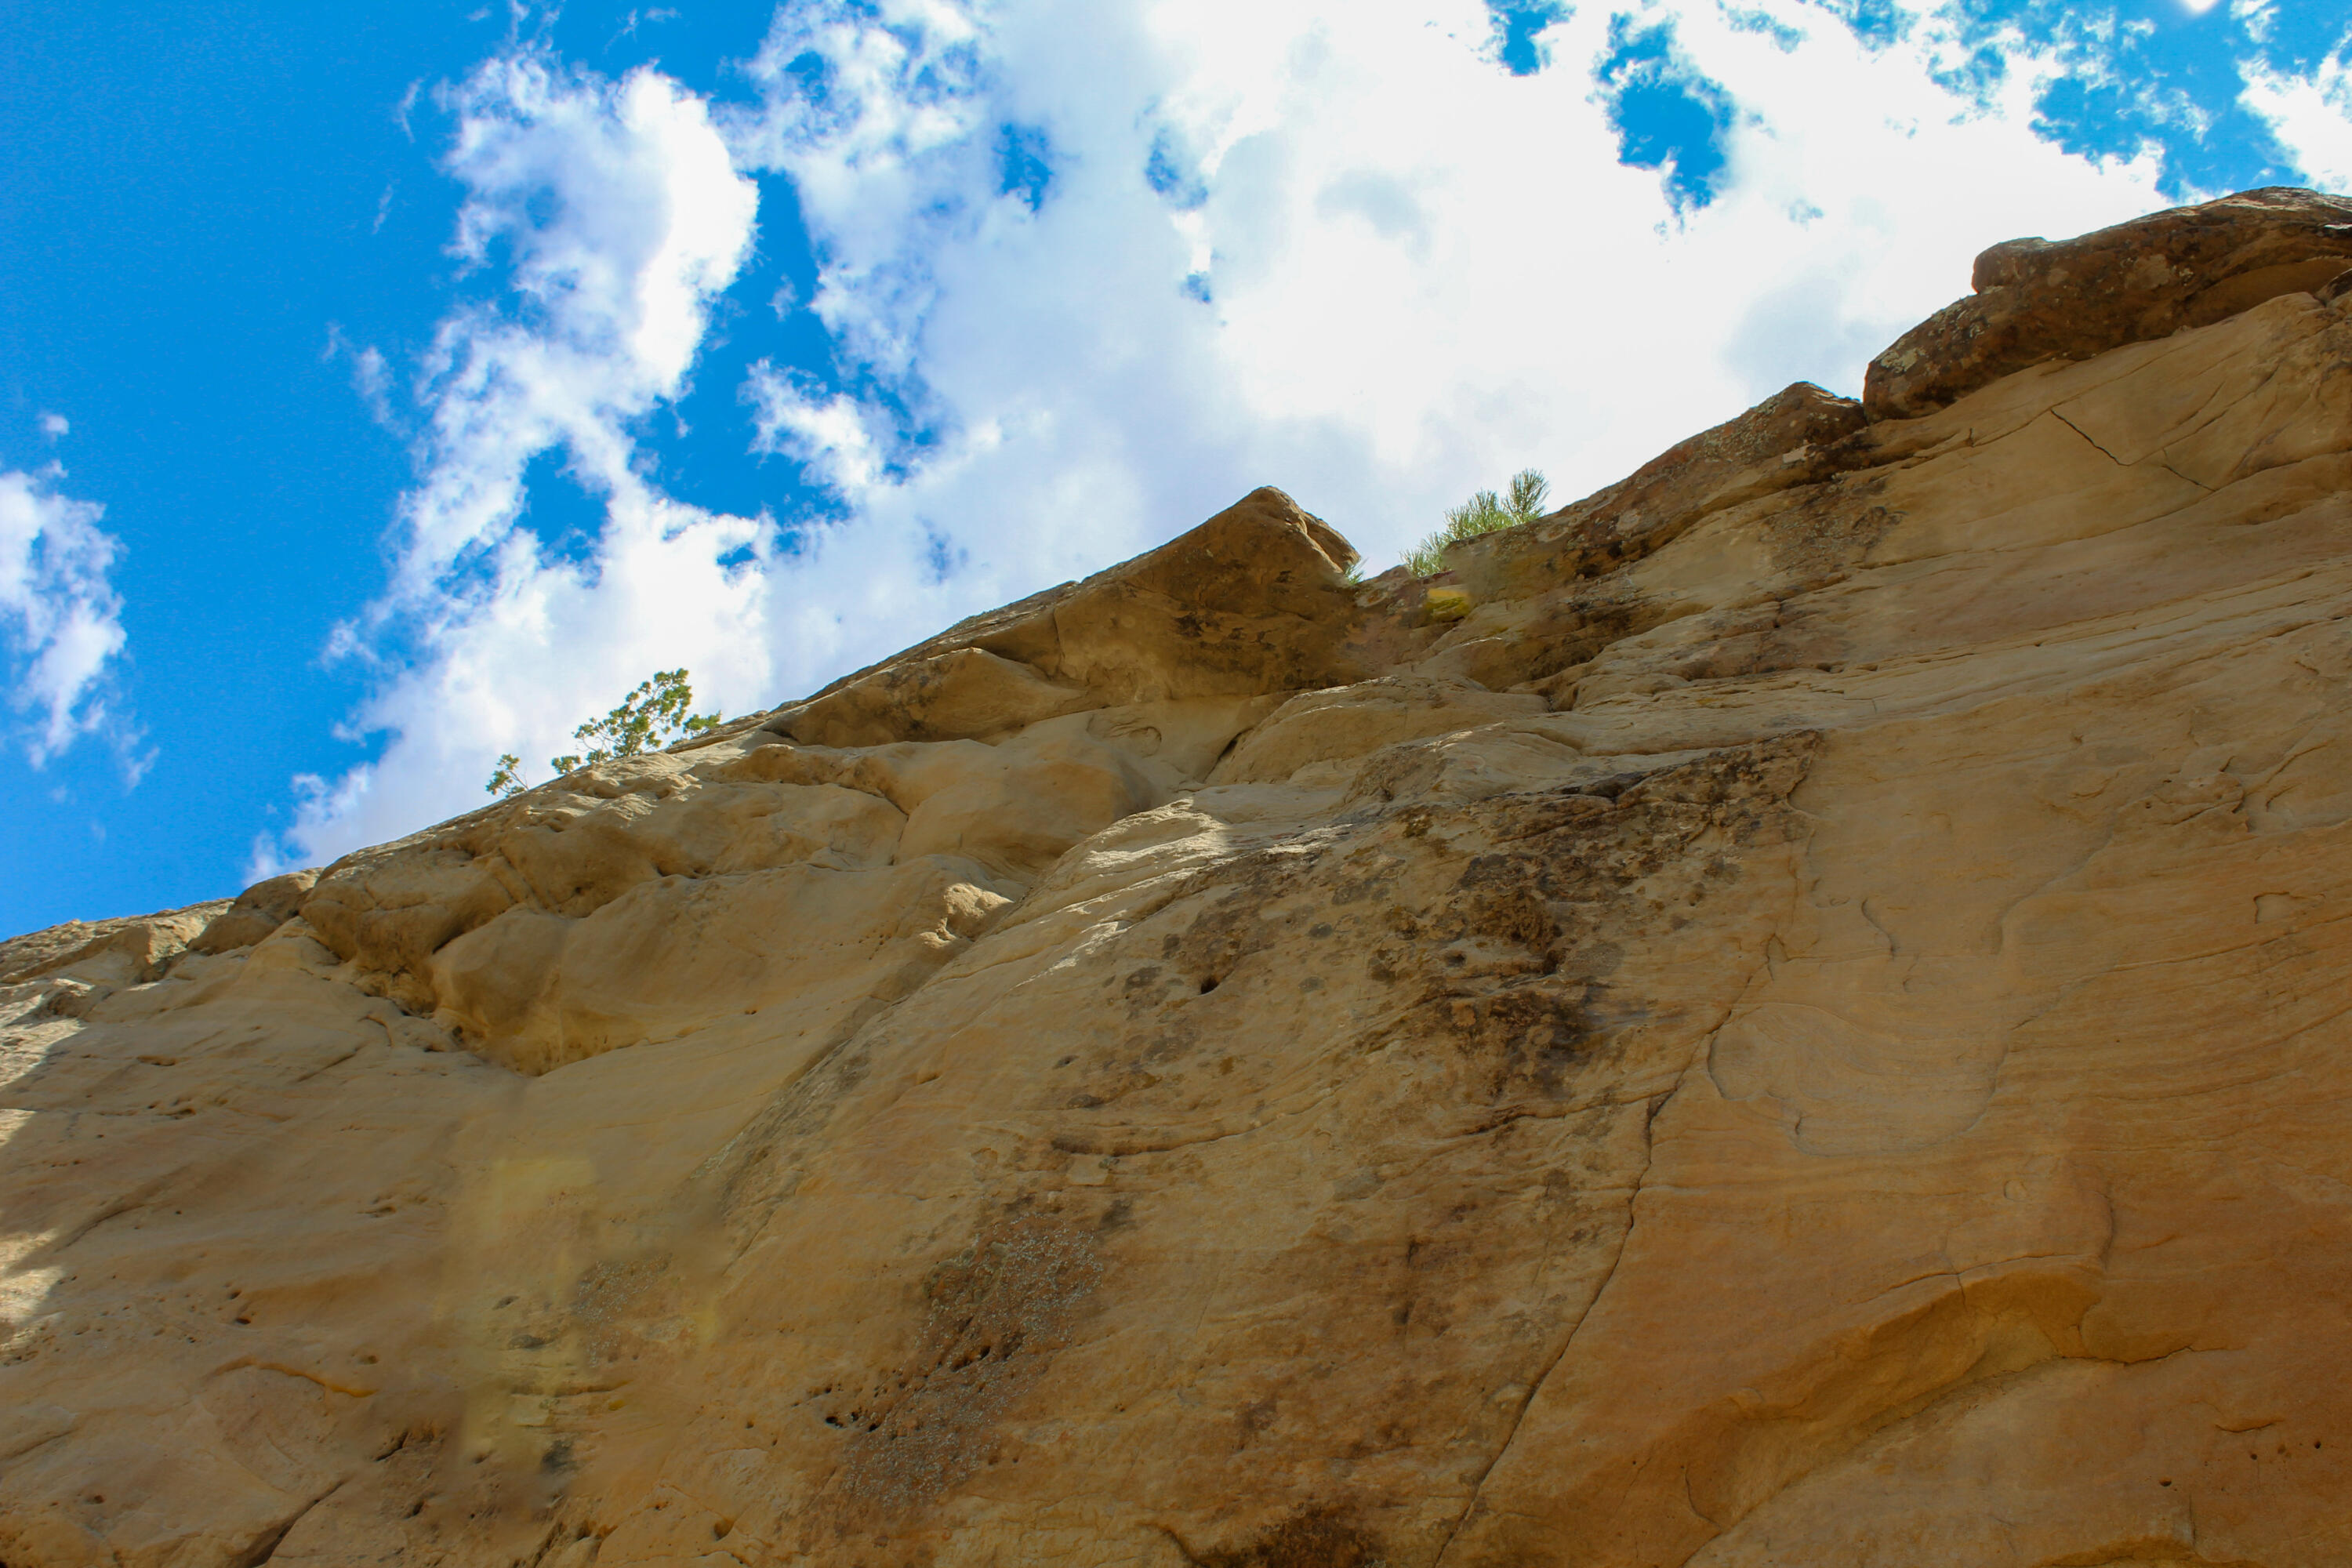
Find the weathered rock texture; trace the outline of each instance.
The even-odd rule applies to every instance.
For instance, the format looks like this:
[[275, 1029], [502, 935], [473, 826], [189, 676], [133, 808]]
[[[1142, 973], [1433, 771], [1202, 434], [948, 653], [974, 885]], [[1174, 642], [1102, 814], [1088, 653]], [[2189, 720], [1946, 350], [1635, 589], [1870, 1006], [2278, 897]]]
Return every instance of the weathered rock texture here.
[[[0, 1370], [0, 1560], [12, 1568], [718, 1563], [1807, 1568], [2352, 1563], [2352, 303], [2294, 286], [2189, 310], [2123, 247], [2134, 233], [2252, 254], [2288, 200], [2271, 194], [2072, 243], [2109, 258], [2083, 331], [2020, 369], [1958, 337], [1916, 334], [1911, 419], [1796, 387], [1542, 524], [1461, 547], [1445, 581], [1346, 583], [1346, 544], [1270, 490], [1132, 564], [997, 612], [708, 744], [605, 764], [178, 925], [0, 949], [6, 1348]], [[2071, 282], [2001, 251], [2001, 310], [2032, 318]]]
[[1906, 417], [1930, 413], [2003, 375], [2051, 360], [2090, 358], [2122, 344], [2161, 338], [2186, 328], [2209, 325], [2281, 295], [2311, 291], [2325, 300], [2352, 282], [2352, 201], [2300, 189], [2268, 188], [2144, 217], [2061, 243], [2029, 237], [1994, 247], [1976, 258], [1970, 295], [1922, 323], [1874, 360], [1865, 377], [1864, 403], [1874, 418]]

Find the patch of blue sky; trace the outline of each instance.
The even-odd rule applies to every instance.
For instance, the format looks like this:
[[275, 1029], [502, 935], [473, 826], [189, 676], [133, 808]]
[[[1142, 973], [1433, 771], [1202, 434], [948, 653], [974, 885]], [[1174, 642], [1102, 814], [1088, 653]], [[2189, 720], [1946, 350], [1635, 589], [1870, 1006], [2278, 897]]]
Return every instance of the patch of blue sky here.
[[1766, 36], [1784, 53], [1793, 52], [1802, 42], [1805, 35], [1801, 31], [1780, 21], [1766, 12], [1727, 5], [1724, 9], [1725, 19], [1734, 29]]
[[[737, 379], [721, 388], [720, 370], [734, 368], [732, 362], [709, 363], [709, 395], [698, 391], [680, 405], [690, 409], [698, 398], [729, 398], [744, 406], [757, 406], [764, 380], [780, 382], [803, 402], [820, 403], [845, 393], [866, 416], [866, 433], [877, 445], [873, 454], [875, 475], [885, 481], [905, 480], [954, 436], [951, 419], [917, 368], [898, 371], [846, 357], [828, 337], [824, 369], [813, 370], [770, 358], [763, 372], [747, 358]], [[786, 451], [755, 452], [751, 465], [730, 458], [730, 465], [755, 477], [761, 487], [752, 504], [724, 509], [745, 517], [770, 510], [776, 520], [779, 549], [797, 554], [807, 540], [793, 543], [789, 536], [851, 520], [856, 509], [823, 479], [824, 455], [804, 462]], [[695, 493], [686, 476], [662, 473], [667, 491], [680, 500]], [[729, 440], [740, 439], [740, 414], [726, 434]]]
[[[2242, 99], [2250, 66], [2303, 74], [2344, 47], [2352, 32], [2352, 11], [2340, 5], [2189, 5], [2183, 0], [1948, 0], [1922, 16], [1948, 28], [1962, 51], [1944, 73], [1947, 87], [1985, 102], [2004, 86], [2019, 47], [2042, 53], [2063, 68], [2042, 86], [2036, 100], [2036, 129], [2057, 146], [2089, 158], [2130, 157], [2152, 147], [2163, 160], [2160, 187], [2170, 199], [2186, 201], [2301, 177], [2264, 120], [2249, 110]], [[1876, 41], [1906, 25], [1899, 13], [1891, 23], [1824, 0], [1823, 8], [1842, 16], [1858, 35]]]
[[[979, 44], [969, 40], [940, 43], [929, 37], [920, 20], [888, 21], [866, 0], [803, 0], [785, 10], [799, 10], [808, 21], [828, 11], [889, 37], [916, 68], [892, 82], [892, 92], [908, 107], [929, 107], [971, 97], [984, 85], [986, 71]], [[839, 92], [833, 61], [814, 46], [787, 58], [782, 68], [803, 108], [814, 111], [819, 129], [837, 129], [856, 112], [860, 100], [857, 91]], [[730, 68], [747, 58], [760, 40], [759, 9], [747, 4], [731, 13], [724, 7], [703, 8], [700, 13], [738, 40], [734, 54], [713, 64]], [[665, 60], [664, 69], [707, 90], [724, 89], [730, 69], [715, 68], [702, 73], [675, 69]]]
[[[1671, 19], [1642, 20], [1622, 13], [1611, 17], [1609, 51], [1596, 68], [1597, 86], [1618, 136], [1621, 162], [1633, 167], [1662, 172], [1675, 208], [1685, 212], [1709, 205], [1726, 162], [1724, 137], [1733, 122], [1733, 100], [1723, 87], [1708, 79], [1677, 51]], [[1512, 75], [1534, 75], [1550, 63], [1540, 39], [1544, 30], [1571, 14], [1564, 0], [1486, 0], [1496, 57]], [[1794, 47], [1801, 35], [1761, 12], [1727, 11], [1733, 26], [1770, 35], [1785, 49]]]
[[970, 551], [955, 542], [952, 537], [925, 521], [922, 525], [926, 542], [923, 552], [923, 564], [926, 582], [934, 585], [945, 583], [970, 566]]
[[1486, 0], [1496, 57], [1512, 75], [1534, 75], [1550, 62], [1540, 40], [1541, 32], [1570, 15], [1570, 7], [1561, 0]]
[[[478, 0], [383, 0], [318, 8], [223, 0], [156, 0], [148, 5], [0, 6], [0, 58], [10, 62], [0, 131], [11, 164], [0, 204], [0, 468], [64, 463], [63, 493], [97, 500], [122, 549], [111, 573], [129, 640], [117, 673], [116, 718], [154, 759], [133, 791], [120, 751], [94, 737], [33, 770], [16, 744], [0, 752], [0, 929], [154, 908], [221, 894], [243, 859], [263, 803], [281, 799], [289, 774], [362, 761], [370, 748], [332, 738], [367, 672], [320, 658], [334, 625], [383, 581], [382, 541], [410, 469], [403, 437], [380, 426], [353, 384], [356, 345], [376, 345], [397, 366], [425, 348], [443, 310], [455, 193], [430, 167], [432, 104], [409, 88], [457, 72], [499, 42], [504, 15], [474, 22]], [[36, 424], [43, 410], [66, 417], [70, 433], [49, 443]]]
[[1045, 128], [1008, 122], [999, 126], [995, 144], [998, 170], [997, 195], [1013, 196], [1033, 212], [1038, 211], [1052, 187], [1054, 177], [1051, 142]]
[[610, 76], [642, 65], [652, 65], [682, 80], [713, 81], [733, 62], [750, 54], [758, 45], [757, 32], [746, 27], [742, 13], [720, 18], [710, 6], [687, 4], [652, 5], [604, 0], [572, 0], [565, 4], [526, 5], [518, 29], [560, 57]]
[[542, 560], [564, 564], [578, 572], [593, 573], [597, 563], [597, 544], [604, 531], [607, 500], [602, 489], [583, 486], [573, 469], [569, 453], [560, 447], [540, 450], [525, 466], [522, 477], [524, 498], [519, 523], [534, 536]]
[[1733, 122], [1735, 109], [1727, 89], [1700, 72], [1677, 48], [1672, 21], [1664, 18], [1645, 23], [1621, 14], [1611, 18], [1608, 51], [1596, 70], [1599, 91], [1619, 139], [1621, 162], [1630, 166], [1662, 172], [1669, 196], [1678, 212], [1705, 207], [1714, 197], [1714, 183], [1727, 164], [1724, 139]]
[[1179, 211], [1193, 211], [1206, 203], [1208, 193], [1206, 183], [1196, 163], [1181, 150], [1175, 136], [1164, 128], [1155, 134], [1144, 168], [1144, 177], [1149, 187]]
[[935, 47], [928, 42], [919, 25], [909, 25], [904, 28], [889, 29], [911, 50], [923, 50], [925, 63], [915, 78], [916, 97], [919, 101], [945, 102], [971, 96], [984, 86], [986, 72], [981, 45], [973, 39]]
[[783, 63], [783, 75], [793, 82], [794, 95], [806, 107], [822, 114], [825, 109], [835, 107], [833, 63], [816, 49], [803, 50]]
[[[844, 355], [835, 336], [814, 310], [824, 261], [807, 230], [797, 192], [789, 177], [758, 170], [759, 225], [755, 250], [730, 289], [716, 302], [690, 377], [677, 397], [633, 425], [640, 472], [672, 500], [715, 512], [780, 519], [769, 547], [786, 557], [805, 550], [813, 528], [841, 521], [846, 512], [829, 492], [803, 482], [801, 466], [779, 456], [746, 457], [749, 416], [742, 392], [757, 363], [766, 362], [818, 396], [844, 390], [892, 412], [917, 449], [937, 435], [909, 405], [920, 396]], [[551, 54], [611, 76], [649, 65], [726, 102], [745, 85], [740, 68], [759, 48], [767, 18], [762, 6], [645, 7], [599, 0], [573, 0], [543, 23], [543, 41]], [[799, 100], [824, 119], [828, 109], [854, 118], [855, 99], [837, 96], [832, 64], [821, 54], [806, 50], [785, 64]], [[971, 92], [978, 57], [966, 48], [919, 75], [909, 96], [919, 101]], [[530, 520], [541, 503], [543, 467], [534, 470], [525, 520], [543, 540], [549, 533]], [[593, 542], [585, 498], [569, 507], [576, 541]], [[1017, 171], [1040, 200], [1050, 184], [1050, 167]], [[1013, 150], [1041, 162], [1051, 155], [1041, 131]]]
[[1885, 48], [1901, 40], [1908, 31], [1911, 19], [1897, 0], [1810, 0], [1815, 7], [1841, 20], [1858, 39], [1874, 48]]

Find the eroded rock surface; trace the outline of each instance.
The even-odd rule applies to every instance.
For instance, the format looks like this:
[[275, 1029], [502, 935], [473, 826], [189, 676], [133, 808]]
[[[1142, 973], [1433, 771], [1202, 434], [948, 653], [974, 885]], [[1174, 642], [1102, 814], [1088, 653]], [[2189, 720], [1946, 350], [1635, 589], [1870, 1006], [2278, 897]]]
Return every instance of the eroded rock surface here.
[[1864, 404], [1874, 419], [1912, 417], [1940, 408], [1998, 378], [2050, 360], [2084, 360], [2119, 346], [2213, 323], [2276, 297], [2309, 292], [2327, 295], [2352, 283], [2352, 200], [2294, 188], [2266, 188], [2136, 219], [2063, 242], [2027, 237], [1994, 247], [1976, 258], [1969, 297], [1936, 314], [1874, 359], [1866, 374]]
[[229, 912], [233, 901], [224, 900], [151, 915], [89, 921], [75, 921], [0, 942], [0, 984], [22, 984], [46, 974], [68, 971], [101, 973], [113, 981], [144, 982], [160, 978], [173, 959], [201, 937], [216, 917]]
[[[284, 1564], [1201, 1564], [1229, 1568], [2213, 1563], [2291, 1568], [2352, 1562], [2352, 301], [2298, 288], [1984, 380], [1908, 418], [1797, 386], [1540, 524], [1458, 548], [1440, 580], [1346, 582], [1344, 542], [1268, 490], [1146, 558], [976, 620], [705, 744], [606, 764], [226, 904], [1, 946], [0, 1560], [13, 1568]], [[2115, 320], [2180, 304], [2113, 299]]]

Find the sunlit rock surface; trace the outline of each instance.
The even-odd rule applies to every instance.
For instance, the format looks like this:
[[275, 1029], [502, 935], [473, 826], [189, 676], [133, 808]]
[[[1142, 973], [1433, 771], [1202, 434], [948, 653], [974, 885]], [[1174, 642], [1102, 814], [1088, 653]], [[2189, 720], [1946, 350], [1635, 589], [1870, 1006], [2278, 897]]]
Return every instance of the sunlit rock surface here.
[[[226, 905], [49, 932], [0, 946], [0, 1560], [12, 1568], [405, 1564], [1480, 1565], [2344, 1564], [2352, 1548], [2352, 307], [2298, 254], [2208, 310], [2126, 255], [2063, 348], [1984, 375], [1978, 337], [1913, 333], [1908, 419], [1797, 386], [1542, 523], [1458, 547], [1441, 580], [1348, 582], [1345, 542], [1269, 489], [1137, 562], [997, 612], [694, 748], [608, 763]], [[2146, 254], [2268, 255], [2175, 215], [2144, 221]], [[2001, 262], [2000, 310], [2031, 315], [2054, 270]], [[2277, 226], [2273, 192], [2218, 221]]]

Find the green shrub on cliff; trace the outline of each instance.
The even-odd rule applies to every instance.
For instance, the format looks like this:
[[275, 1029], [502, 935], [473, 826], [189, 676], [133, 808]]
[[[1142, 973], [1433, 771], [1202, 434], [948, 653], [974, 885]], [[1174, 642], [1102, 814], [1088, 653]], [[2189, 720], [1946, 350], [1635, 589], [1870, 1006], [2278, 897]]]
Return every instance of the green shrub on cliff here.
[[[584, 721], [572, 731], [576, 739], [592, 743], [583, 753], [568, 753], [550, 759], [550, 766], [557, 775], [615, 758], [637, 754], [716, 728], [722, 721], [719, 713], [692, 714], [693, 697], [686, 668], [673, 670], [657, 671], [603, 718]], [[520, 776], [520, 757], [514, 753], [502, 754], [487, 787], [488, 793], [503, 797], [518, 794], [525, 787]]]
[[1403, 556], [1403, 563], [1415, 577], [1426, 577], [1444, 569], [1445, 548], [1461, 541], [1536, 521], [1543, 514], [1543, 503], [1549, 492], [1549, 483], [1538, 470], [1526, 469], [1512, 477], [1506, 495], [1491, 490], [1477, 491], [1468, 501], [1445, 512], [1446, 524]]

